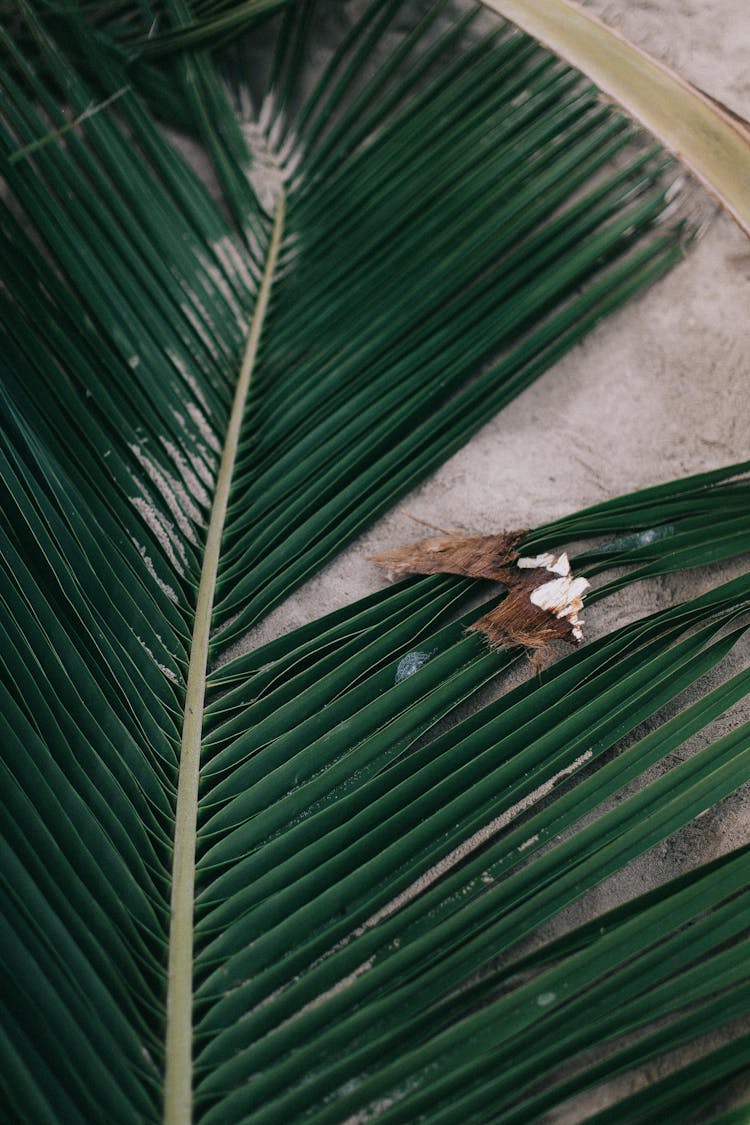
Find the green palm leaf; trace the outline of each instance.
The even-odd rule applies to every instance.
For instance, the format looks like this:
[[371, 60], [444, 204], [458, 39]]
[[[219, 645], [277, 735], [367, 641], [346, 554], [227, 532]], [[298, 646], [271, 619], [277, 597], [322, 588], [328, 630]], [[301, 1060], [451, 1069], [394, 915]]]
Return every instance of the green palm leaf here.
[[137, 2], [130, 0], [112, 0], [108, 3], [93, 3], [84, 1], [77, 6], [82, 15], [96, 27], [105, 27], [117, 42], [126, 44], [130, 51], [145, 55], [162, 54], [185, 48], [193, 48], [215, 42], [257, 22], [270, 13], [288, 4], [289, 0], [243, 0], [239, 3], [228, 0], [196, 0], [184, 14], [181, 27], [172, 26], [176, 4], [157, 0], [153, 3]]
[[[745, 669], [712, 688], [702, 678], [732, 660], [750, 595], [747, 577], [611, 634], [468, 717], [457, 709], [523, 655], [489, 650], [463, 628], [477, 617], [478, 584], [441, 575], [397, 586], [234, 660], [235, 640], [616, 307], [678, 260], [691, 233], [674, 215], [671, 165], [552, 57], [505, 27], [480, 35], [470, 18], [442, 25], [440, 5], [401, 27], [398, 48], [368, 72], [401, 7], [375, 4], [344, 40], [311, 93], [300, 90], [300, 59], [314, 29], [306, 3], [283, 20], [260, 118], [240, 125], [228, 89], [245, 89], [240, 48], [216, 62], [201, 45], [236, 28], [253, 5], [164, 5], [174, 27], [175, 70], [186, 117], [212, 153], [231, 219], [208, 194], [154, 122], [155, 83], [122, 49], [119, 4], [91, 27], [88, 8], [18, 10], [24, 35], [4, 40], [2, 160], [10, 191], [3, 199], [2, 588], [4, 1079], [11, 1114], [36, 1121], [141, 1120], [344, 1120], [350, 1115], [521, 1120], [666, 1047], [653, 1016], [673, 1020], [672, 1044], [718, 1025], [717, 995], [745, 1011], [742, 853], [536, 953], [521, 945], [542, 924], [748, 779], [749, 730], [741, 726], [613, 805], [614, 799], [748, 693]], [[639, 578], [747, 552], [745, 465], [724, 471], [620, 499], [528, 533], [529, 551], [588, 540], [578, 560], [588, 573], [621, 568], [599, 595]], [[717, 1059], [711, 1082], [743, 1065], [742, 1041]], [[606, 1061], [558, 1072], [600, 1042], [612, 1047]], [[680, 694], [698, 681], [705, 691], [687, 707]]]

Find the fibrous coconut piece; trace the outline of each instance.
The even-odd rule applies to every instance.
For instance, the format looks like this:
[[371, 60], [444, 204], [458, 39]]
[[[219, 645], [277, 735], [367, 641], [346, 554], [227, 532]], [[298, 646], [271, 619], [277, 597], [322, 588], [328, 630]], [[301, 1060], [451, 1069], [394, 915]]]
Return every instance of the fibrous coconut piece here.
[[[450, 573], [496, 581], [506, 586], [508, 593], [503, 602], [471, 626], [469, 630], [482, 632], [494, 647], [522, 646], [536, 650], [547, 647], [554, 640], [563, 639], [579, 643], [583, 640], [582, 622], [579, 615], [583, 607], [583, 595], [590, 585], [586, 579], [572, 576], [568, 554], [545, 553], [532, 557], [519, 557], [517, 547], [528, 532], [515, 531], [489, 536], [467, 536], [457, 533], [425, 540], [377, 556], [372, 560], [389, 571], [390, 578], [418, 574]], [[553, 577], [544, 579], [540, 571]]]

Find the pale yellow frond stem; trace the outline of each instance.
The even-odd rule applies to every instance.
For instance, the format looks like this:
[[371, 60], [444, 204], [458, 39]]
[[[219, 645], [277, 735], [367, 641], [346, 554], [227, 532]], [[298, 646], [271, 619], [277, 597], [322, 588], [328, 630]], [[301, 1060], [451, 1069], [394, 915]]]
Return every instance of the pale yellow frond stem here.
[[278, 199], [265, 267], [246, 344], [230, 416], [213, 501], [198, 592], [187, 681], [177, 797], [173, 861], [166, 1014], [166, 1054], [164, 1120], [167, 1125], [188, 1125], [192, 1117], [193, 959], [193, 920], [198, 792], [204, 703], [210, 632], [221, 544], [243, 417], [281, 245], [285, 214], [285, 200], [283, 192]]
[[511, 21], [589, 77], [606, 94], [649, 131], [691, 171], [750, 236], [750, 125], [677, 74], [569, 0], [482, 0], [486, 6]]

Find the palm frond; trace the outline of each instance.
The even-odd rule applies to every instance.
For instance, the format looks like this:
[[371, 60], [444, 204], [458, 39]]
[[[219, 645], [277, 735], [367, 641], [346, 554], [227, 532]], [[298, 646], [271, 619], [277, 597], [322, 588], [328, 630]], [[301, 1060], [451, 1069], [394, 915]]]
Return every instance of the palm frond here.
[[747, 177], [750, 170], [750, 123], [609, 28], [570, 0], [554, 0], [540, 4], [537, 0], [486, 0], [487, 5], [524, 29], [585, 73], [685, 162], [746, 233], [750, 235], [750, 194]]
[[[736, 658], [750, 595], [747, 577], [609, 635], [466, 718], [457, 709], [524, 654], [492, 651], [463, 629], [476, 615], [477, 584], [439, 576], [397, 586], [233, 661], [234, 641], [613, 310], [680, 259], [691, 232], [674, 212], [674, 166], [544, 50], [504, 27], [480, 36], [470, 19], [439, 25], [440, 7], [406, 19], [397, 51], [368, 72], [401, 8], [375, 4], [344, 40], [310, 92], [298, 63], [314, 27], [305, 3], [284, 18], [261, 109], [252, 115], [239, 48], [220, 70], [204, 48], [175, 53], [191, 127], [208, 142], [224, 190], [225, 214], [163, 135], [107, 21], [90, 30], [86, 8], [20, 10], [25, 36], [3, 38], [2, 207], [2, 712], [6, 739], [2, 870], [4, 1079], [11, 1113], [39, 1121], [166, 1119], [238, 1120], [343, 1119], [350, 1113], [512, 1116], [617, 1072], [636, 1056], [618, 1037], [640, 1031], [644, 1058], [665, 1050], [649, 1021], [658, 1012], [685, 1038], [718, 1021], [717, 990], [745, 1011], [741, 934], [740, 853], [651, 899], [536, 955], [521, 947], [537, 927], [748, 780], [748, 728], [739, 726], [609, 808], [607, 804], [747, 694], [746, 669], [711, 687], [702, 677]], [[607, 536], [580, 556], [589, 571], [636, 565], [601, 588], [746, 552], [744, 465], [636, 495], [535, 530], [526, 543], [548, 547]], [[543, 1077], [605, 1038], [614, 1051], [609, 1062], [548, 1081]], [[168, 5], [185, 33], [226, 7]], [[674, 951], [688, 926], [707, 969]], [[587, 1008], [597, 1014], [560, 1037], [557, 1022]], [[533, 1046], [534, 1069], [517, 1059], [522, 1043]], [[704, 694], [686, 706], [681, 693], [699, 682]]]
[[[132, 60], [215, 44], [259, 22], [274, 12], [288, 4], [290, 0], [243, 0], [239, 3], [228, 0], [197, 0], [188, 7], [173, 0], [45, 0], [39, 7], [45, 18], [62, 23], [66, 20], [80, 27], [84, 23], [92, 27], [101, 38], [111, 41], [124, 56]], [[22, 36], [26, 29], [15, 5], [6, 4], [3, 12], [8, 30]]]

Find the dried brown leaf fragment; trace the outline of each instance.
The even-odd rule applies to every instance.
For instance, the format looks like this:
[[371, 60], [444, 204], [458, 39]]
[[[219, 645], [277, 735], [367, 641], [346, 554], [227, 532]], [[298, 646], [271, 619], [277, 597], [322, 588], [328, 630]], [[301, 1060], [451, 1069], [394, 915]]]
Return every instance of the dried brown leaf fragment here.
[[457, 532], [422, 540], [404, 547], [372, 556], [371, 560], [387, 571], [391, 580], [411, 575], [448, 573], [475, 578], [506, 582], [506, 571], [514, 566], [518, 557], [518, 546], [528, 531], [518, 530], [487, 536], [467, 536]]

